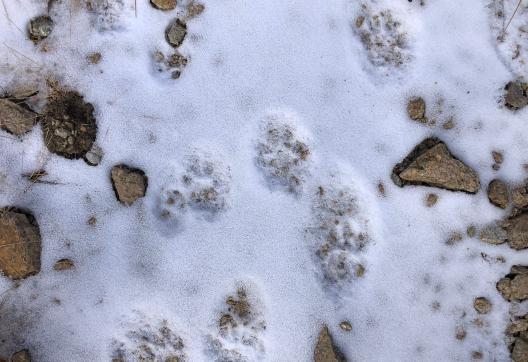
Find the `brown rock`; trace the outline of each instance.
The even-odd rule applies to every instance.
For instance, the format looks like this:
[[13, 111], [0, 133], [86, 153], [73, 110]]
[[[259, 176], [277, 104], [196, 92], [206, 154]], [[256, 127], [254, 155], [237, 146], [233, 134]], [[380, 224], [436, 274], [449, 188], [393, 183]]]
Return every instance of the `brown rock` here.
[[474, 299], [474, 307], [477, 312], [481, 314], [486, 314], [490, 312], [492, 307], [491, 303], [487, 298], [483, 297], [479, 297]]
[[339, 325], [341, 329], [348, 332], [352, 330], [352, 325], [347, 321], [342, 321]]
[[115, 165], [111, 171], [111, 177], [112, 183], [117, 199], [126, 205], [129, 206], [137, 200], [145, 195], [148, 184], [148, 178], [142, 170], [129, 167], [125, 165]]
[[179, 19], [176, 19], [170, 23], [166, 30], [166, 38], [170, 45], [174, 47], [180, 46], [184, 40], [187, 34], [187, 28], [186, 24]]
[[427, 207], [431, 207], [435, 205], [437, 203], [438, 197], [436, 194], [431, 193], [427, 195], [426, 200], [426, 205]]
[[418, 121], [422, 123], [426, 123], [428, 121], [425, 117], [426, 105], [424, 100], [420, 97], [416, 97], [411, 99], [410, 99], [407, 106], [407, 112], [409, 117], [413, 120], [414, 120]]
[[507, 238], [508, 244], [511, 248], [516, 250], [520, 250], [528, 248], [528, 213], [525, 212], [521, 214], [510, 219], [503, 223], [503, 227], [505, 228], [507, 234]]
[[30, 352], [27, 350], [22, 350], [13, 354], [10, 360], [10, 362], [30, 362], [32, 361]]
[[38, 225], [34, 217], [28, 212], [13, 208], [4, 208], [0, 210], [0, 269], [4, 274], [12, 279], [22, 279], [32, 275], [36, 274], [40, 271], [41, 263], [40, 259], [41, 253], [41, 238]]
[[99, 63], [100, 62], [102, 58], [102, 54], [99, 52], [93, 52], [95, 53], [91, 53], [88, 57], [89, 62], [94, 65]]
[[23, 103], [16, 103], [6, 99], [0, 99], [0, 128], [10, 133], [18, 136], [26, 133], [30, 131], [38, 120], [38, 114], [32, 111]]
[[176, 8], [177, 2], [176, 0], [151, 0], [151, 3], [155, 8], [166, 11], [167, 10], [172, 10]]
[[498, 151], [492, 151], [492, 157], [495, 163], [498, 164], [502, 164], [504, 159], [502, 152]]
[[527, 208], [528, 206], [528, 189], [527, 185], [522, 185], [524, 186], [517, 187], [513, 189], [512, 194], [512, 201], [515, 207], [522, 209]]
[[29, 33], [30, 39], [36, 43], [48, 37], [51, 33], [54, 27], [54, 23], [50, 17], [46, 15], [42, 15], [44, 16], [39, 16], [34, 18], [30, 20], [29, 27]]
[[72, 91], [59, 91], [52, 94], [48, 100], [43, 126], [44, 136], [44, 141], [49, 151], [70, 159], [77, 159], [82, 157], [91, 149], [96, 137], [97, 131], [97, 127], [92, 104], [84, 102], [83, 98], [79, 93]]
[[509, 201], [509, 196], [508, 189], [506, 185], [502, 180], [494, 179], [489, 183], [487, 191], [489, 200], [492, 204], [499, 207], [503, 209], [507, 208]]
[[62, 271], [71, 269], [74, 267], [74, 263], [72, 260], [68, 259], [60, 259], [55, 263], [54, 268], [55, 271]]
[[479, 239], [484, 242], [491, 244], [498, 245], [506, 242], [507, 238], [507, 232], [501, 227], [497, 225], [489, 225], [481, 230], [479, 234]]
[[480, 185], [479, 178], [476, 172], [451, 155], [447, 147], [443, 142], [436, 138], [428, 138], [417, 145], [405, 159], [394, 167], [392, 174], [392, 178], [396, 185], [402, 187], [406, 185], [422, 185], [442, 188], [454, 191], [463, 191], [469, 193], [474, 193], [478, 192]]
[[528, 104], [528, 99], [527, 92], [528, 84], [517, 81], [513, 81], [508, 83], [505, 87], [506, 92], [505, 97], [505, 106], [513, 110], [517, 110], [522, 108]]
[[188, 4], [187, 9], [187, 13], [186, 17], [189, 19], [193, 18], [199, 15], [205, 10], [205, 6], [203, 4], [195, 2], [196, 1], [192, 1]]
[[512, 351], [511, 356], [513, 361], [516, 362], [527, 362], [528, 360], [528, 341], [524, 338], [520, 337], [516, 337], [514, 342]]
[[522, 301], [528, 298], [528, 267], [524, 266], [516, 265], [511, 268], [510, 273], [500, 280], [496, 285], [497, 289], [504, 298], [509, 301], [516, 300]]
[[506, 334], [512, 336], [518, 335], [521, 332], [528, 331], [528, 315], [527, 315], [522, 318], [513, 322], [507, 327]]
[[319, 334], [318, 340], [315, 348], [314, 355], [314, 362], [346, 362], [345, 357], [339, 351], [333, 343], [332, 338], [327, 327], [328, 326], [323, 326]]

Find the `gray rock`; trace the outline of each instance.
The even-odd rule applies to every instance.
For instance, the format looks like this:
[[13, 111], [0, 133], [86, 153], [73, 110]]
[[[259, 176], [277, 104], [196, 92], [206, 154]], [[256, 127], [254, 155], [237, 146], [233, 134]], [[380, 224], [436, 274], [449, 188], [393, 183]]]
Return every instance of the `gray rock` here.
[[50, 35], [54, 27], [54, 22], [50, 17], [46, 15], [42, 15], [34, 18], [30, 20], [29, 27], [29, 34], [32, 41], [38, 42], [44, 39]]
[[398, 186], [402, 187], [406, 185], [421, 185], [446, 189], [454, 191], [463, 191], [469, 193], [474, 193], [478, 192], [480, 185], [479, 177], [476, 172], [452, 155], [445, 144], [437, 138], [428, 138], [417, 145], [405, 159], [394, 167], [392, 174], [392, 179]]
[[497, 245], [506, 242], [507, 238], [507, 233], [501, 226], [493, 224], [495, 225], [490, 225], [482, 229], [479, 234], [479, 239], [484, 242], [491, 244]]
[[503, 209], [507, 208], [509, 201], [509, 194], [507, 185], [503, 181], [495, 179], [489, 183], [487, 191], [489, 200], [492, 204]]
[[166, 30], [166, 38], [170, 45], [174, 47], [180, 46], [184, 40], [187, 34], [187, 28], [186, 24], [179, 19], [176, 19], [170, 23]]
[[513, 110], [517, 110], [522, 108], [528, 104], [528, 98], [527, 93], [528, 85], [527, 83], [523, 83], [519, 81], [513, 81], [508, 83], [505, 87], [506, 92], [505, 99], [505, 106]]
[[6, 99], [0, 99], [0, 128], [12, 134], [19, 136], [29, 132], [38, 121], [38, 114], [21, 105]]
[[528, 213], [525, 212], [517, 216], [506, 221], [503, 226], [506, 230], [508, 243], [510, 247], [516, 250], [520, 250], [528, 248]]

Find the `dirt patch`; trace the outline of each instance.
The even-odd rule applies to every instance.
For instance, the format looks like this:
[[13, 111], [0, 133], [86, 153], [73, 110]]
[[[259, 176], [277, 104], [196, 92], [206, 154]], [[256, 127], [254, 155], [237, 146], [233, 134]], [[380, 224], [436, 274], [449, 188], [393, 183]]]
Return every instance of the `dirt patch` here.
[[44, 136], [44, 141], [49, 151], [69, 159], [77, 159], [82, 157], [91, 149], [97, 134], [97, 126], [94, 114], [94, 108], [91, 103], [87, 103], [80, 94], [74, 91], [55, 91], [49, 98], [45, 113], [43, 124]]

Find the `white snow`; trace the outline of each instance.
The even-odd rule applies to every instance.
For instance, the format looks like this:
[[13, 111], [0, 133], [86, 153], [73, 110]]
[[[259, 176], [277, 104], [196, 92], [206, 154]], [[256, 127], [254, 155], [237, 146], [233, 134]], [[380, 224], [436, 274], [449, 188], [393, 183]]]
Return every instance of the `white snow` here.
[[[497, 23], [488, 0], [442, 1], [364, 0], [370, 9], [390, 11], [406, 35], [403, 66], [380, 62], [387, 50], [367, 51], [354, 27], [361, 8], [355, 0], [203, 1], [205, 12], [187, 22], [188, 34], [179, 51], [190, 59], [177, 81], [156, 70], [154, 51], [174, 52], [165, 40], [165, 28], [174, 17], [183, 16], [187, 0], [180, 0], [177, 10], [165, 12], [154, 9], [147, 0], [100, 1], [95, 14], [87, 11], [84, 1], [59, 1], [50, 10], [56, 26], [49, 38], [34, 46], [25, 33], [28, 20], [47, 11], [46, 1], [3, 0], [0, 6], [0, 91], [7, 91], [16, 84], [54, 80], [81, 93], [95, 107], [98, 126], [97, 142], [105, 152], [97, 168], [47, 152], [40, 124], [20, 139], [0, 131], [0, 204], [30, 208], [40, 225], [43, 249], [41, 273], [17, 283], [0, 276], [0, 357], [28, 347], [36, 361], [110, 361], [116, 341], [123, 341], [130, 328], [159, 325], [165, 320], [183, 341], [183, 353], [189, 361], [213, 361], [209, 340], [218, 337], [218, 322], [227, 297], [243, 282], [257, 298], [266, 329], [257, 336], [263, 348], [257, 352], [241, 346], [247, 361], [311, 361], [320, 326], [327, 323], [338, 347], [351, 361], [468, 361], [473, 351], [483, 352], [485, 361], [509, 361], [504, 335], [511, 307], [497, 292], [494, 285], [514, 264], [527, 263], [527, 253], [466, 238], [451, 247], [444, 242], [455, 232], [464, 234], [469, 225], [483, 226], [507, 215], [488, 202], [485, 187], [496, 176], [516, 185], [528, 176], [522, 165], [528, 162], [528, 107], [514, 113], [499, 104], [504, 84], [526, 74], [526, 64], [510, 58], [511, 36], [518, 34], [526, 60], [526, 34], [517, 30], [526, 24], [527, 5], [524, 0], [505, 44], [497, 45]], [[312, 238], [307, 231], [317, 218], [316, 203], [318, 185], [347, 190], [356, 205], [349, 224], [368, 233], [366, 248], [350, 252], [365, 268], [365, 274], [331, 289], [323, 281]], [[453, 154], [478, 172], [482, 186], [476, 196], [417, 186], [399, 188], [389, 179], [392, 168], [421, 140], [432, 135], [444, 140]], [[302, 188], [296, 193], [269, 181], [269, 170], [258, 163], [258, 149], [267, 116], [282, 113], [310, 149], [309, 162], [293, 169], [302, 175]], [[149, 180], [147, 195], [128, 208], [116, 200], [109, 177], [111, 166], [123, 163], [144, 170]], [[193, 190], [218, 186], [219, 198], [207, 206], [197, 203], [172, 225], [161, 217], [160, 202], [167, 201], [166, 190], [180, 189], [189, 204]], [[429, 128], [407, 118], [406, 103], [411, 96], [423, 96], [437, 123]], [[20, 175], [43, 168], [57, 185], [31, 184]], [[481, 316], [473, 308], [474, 297], [485, 296], [494, 304], [491, 314]], [[491, 150], [503, 150], [505, 159], [500, 171], [492, 171]], [[53, 271], [54, 262], [63, 258], [73, 259], [76, 268], [62, 272]], [[432, 191], [440, 197], [436, 206], [427, 209], [424, 199]], [[100, 64], [90, 64], [87, 57], [95, 51], [103, 54]], [[354, 330], [346, 333], [338, 327], [342, 320], [350, 320]], [[452, 115], [456, 127], [447, 131], [440, 126]], [[468, 332], [464, 341], [454, 338], [458, 327]], [[186, 187], [181, 178], [190, 172], [195, 179]], [[509, 15], [518, 1], [505, 0]], [[386, 196], [378, 195], [378, 183], [383, 182]], [[188, 166], [194, 157], [200, 171]], [[97, 224], [87, 225], [89, 217], [96, 216]], [[229, 348], [236, 348], [236, 339], [229, 339]], [[34, 106], [41, 112], [44, 98]], [[485, 325], [475, 326], [477, 316]], [[381, 29], [385, 37], [394, 35]], [[281, 162], [293, 160], [289, 154]]]

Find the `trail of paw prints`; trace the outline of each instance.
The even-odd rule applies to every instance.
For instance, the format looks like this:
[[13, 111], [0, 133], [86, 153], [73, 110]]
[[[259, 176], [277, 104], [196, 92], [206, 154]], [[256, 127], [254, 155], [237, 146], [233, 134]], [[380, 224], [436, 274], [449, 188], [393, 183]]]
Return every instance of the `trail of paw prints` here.
[[318, 186], [312, 202], [312, 218], [311, 225], [307, 227], [306, 233], [309, 246], [313, 251], [315, 261], [319, 268], [319, 272], [323, 285], [337, 292], [343, 285], [363, 276], [365, 271], [364, 262], [361, 255], [370, 241], [368, 220], [367, 213], [363, 210], [358, 191], [342, 183], [335, 177], [331, 177], [327, 182]]
[[185, 169], [180, 178], [162, 188], [156, 211], [163, 222], [169, 225], [180, 226], [189, 210], [196, 215], [200, 215], [206, 219], [212, 221], [220, 213], [226, 210], [229, 205], [229, 197], [231, 185], [231, 176], [230, 167], [221, 160], [215, 158], [209, 153], [196, 150], [185, 159], [184, 164]]
[[112, 362], [127, 362], [140, 361], [163, 362], [183, 362], [187, 361], [187, 357], [185, 353], [185, 343], [181, 336], [176, 333], [172, 325], [166, 320], [161, 320], [149, 318], [141, 312], [135, 312], [130, 321], [124, 321], [124, 332], [122, 336], [114, 339], [111, 345], [111, 354]]
[[241, 284], [236, 287], [236, 292], [226, 297], [225, 302], [218, 315], [218, 321], [214, 332], [207, 337], [206, 345], [206, 352], [215, 362], [241, 362], [263, 360], [265, 356], [265, 348], [262, 336], [266, 328], [266, 324], [263, 313], [263, 305], [257, 295], [255, 288], [245, 284]]
[[491, 27], [494, 37], [494, 43], [498, 53], [503, 62], [518, 76], [528, 73], [528, 47], [526, 46], [528, 39], [528, 6], [524, 1], [520, 2], [517, 0], [490, 0], [488, 6], [490, 14], [490, 19]]
[[392, 10], [388, 8], [384, 8], [381, 4], [371, 1], [363, 1], [358, 6], [351, 23], [351, 27], [353, 32], [361, 44], [373, 72], [388, 75], [389, 71], [399, 70], [409, 63], [412, 59], [411, 49], [406, 24], [394, 14]]
[[306, 181], [310, 174], [310, 163], [311, 151], [307, 135], [299, 129], [296, 117], [293, 113], [279, 112], [273, 112], [265, 116], [261, 123], [256, 148], [257, 153], [256, 158], [256, 164], [265, 176], [270, 187], [285, 190], [292, 193], [300, 194]]

